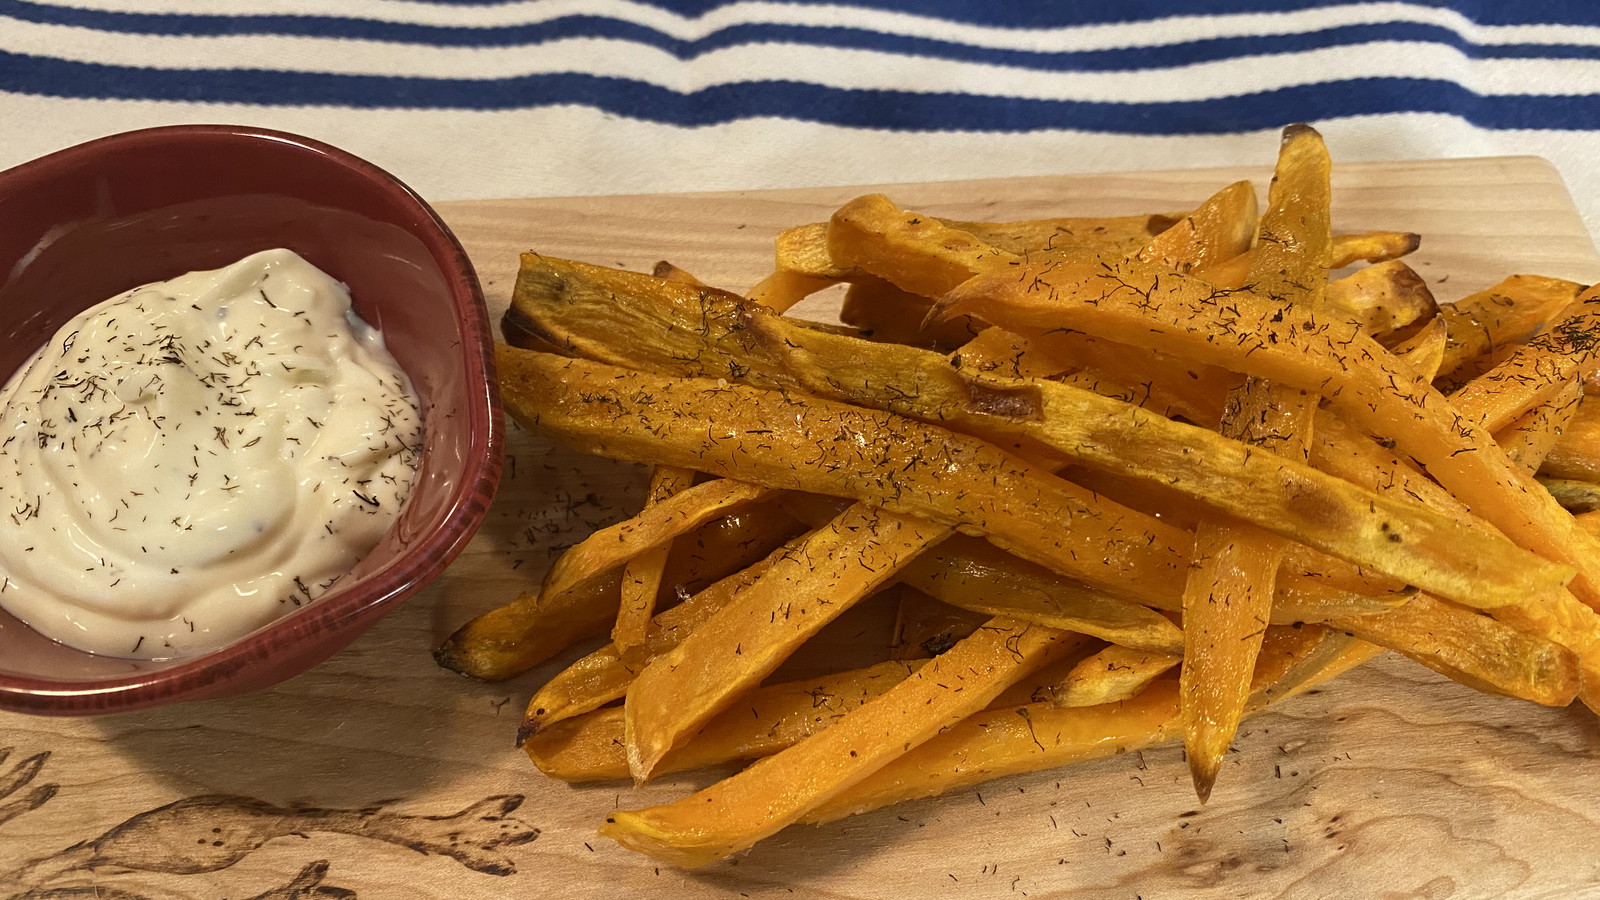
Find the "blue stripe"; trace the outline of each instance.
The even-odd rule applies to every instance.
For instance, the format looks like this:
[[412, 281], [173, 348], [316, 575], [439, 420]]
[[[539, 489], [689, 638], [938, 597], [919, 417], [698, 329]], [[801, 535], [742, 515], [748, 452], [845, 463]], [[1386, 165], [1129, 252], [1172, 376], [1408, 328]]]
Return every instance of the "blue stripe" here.
[[771, 81], [735, 83], [684, 93], [632, 80], [568, 73], [470, 81], [447, 79], [245, 70], [208, 71], [162, 70], [83, 63], [0, 52], [0, 90], [52, 97], [401, 109], [511, 110], [576, 104], [635, 119], [689, 127], [721, 124], [751, 117], [776, 117], [862, 128], [915, 131], [946, 130], [993, 132], [1068, 129], [1130, 134], [1211, 134], [1275, 128], [1292, 121], [1316, 121], [1370, 114], [1419, 112], [1449, 114], [1486, 129], [1600, 130], [1600, 95], [1550, 96], [1482, 96], [1447, 81], [1410, 78], [1367, 78], [1302, 85], [1251, 94], [1193, 101], [1133, 103], [1011, 98], [966, 94], [844, 89], [806, 83]]
[[[1174, 16], [1288, 12], [1379, 0], [1152, 0], [1115, 0], [1103, 3], [999, 0], [787, 0], [794, 5], [841, 5], [888, 12], [901, 12], [965, 23], [1019, 28], [1060, 27], [1138, 22]], [[1406, 0], [1413, 5], [1456, 11], [1481, 25], [1551, 24], [1600, 25], [1600, 5], [1587, 0]], [[741, 0], [638, 0], [643, 3], [687, 17], [698, 17]], [[439, 6], [507, 6], [520, 0], [420, 0]]]
[[1307, 33], [1204, 39], [1163, 46], [1048, 52], [982, 47], [951, 41], [882, 33], [858, 28], [760, 24], [732, 25], [695, 40], [681, 40], [644, 25], [608, 17], [570, 16], [533, 24], [487, 28], [432, 26], [358, 19], [268, 15], [229, 16], [115, 13], [52, 7], [21, 0], [0, 0], [0, 14], [37, 24], [79, 27], [118, 33], [170, 36], [270, 35], [337, 38], [446, 47], [523, 47], [572, 38], [603, 38], [647, 45], [686, 61], [730, 47], [767, 43], [843, 48], [1048, 71], [1104, 71], [1169, 68], [1247, 56], [1279, 54], [1381, 41], [1429, 43], [1450, 47], [1472, 59], [1538, 58], [1561, 59], [1600, 59], [1600, 45], [1522, 43], [1506, 45], [1477, 45], [1446, 26], [1406, 22], [1344, 25]]

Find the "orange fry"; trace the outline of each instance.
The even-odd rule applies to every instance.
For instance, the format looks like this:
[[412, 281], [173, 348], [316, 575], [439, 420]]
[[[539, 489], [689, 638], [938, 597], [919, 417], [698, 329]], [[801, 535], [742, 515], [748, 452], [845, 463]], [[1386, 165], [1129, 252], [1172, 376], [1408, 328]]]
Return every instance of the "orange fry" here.
[[1585, 601], [1600, 607], [1600, 546], [1503, 453], [1491, 434], [1460, 415], [1438, 392], [1355, 326], [1331, 324], [1311, 316], [1284, 315], [1281, 307], [1244, 292], [1221, 292], [1203, 281], [1120, 262], [1083, 258], [972, 279], [949, 294], [935, 309], [940, 316], [973, 312], [1012, 330], [1036, 333], [1058, 328], [1070, 320], [1072, 328], [1242, 371], [1318, 393], [1352, 419], [1375, 432], [1388, 434], [1434, 477], [1505, 534], [1548, 559], [1578, 572], [1572, 587]]

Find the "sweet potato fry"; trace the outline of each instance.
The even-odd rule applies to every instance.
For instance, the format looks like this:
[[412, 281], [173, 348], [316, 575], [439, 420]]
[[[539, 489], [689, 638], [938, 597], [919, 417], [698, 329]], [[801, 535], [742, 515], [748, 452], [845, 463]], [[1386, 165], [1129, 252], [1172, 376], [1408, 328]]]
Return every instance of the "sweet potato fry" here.
[[1326, 287], [1326, 308], [1328, 313], [1357, 324], [1367, 333], [1387, 345], [1410, 334], [1437, 315], [1439, 307], [1425, 281], [1405, 263], [1395, 260], [1361, 268], [1346, 277], [1329, 282]]
[[[1312, 455], [1318, 465], [1361, 481], [1384, 493], [1407, 496], [1465, 522], [1475, 518], [1465, 505], [1376, 443], [1365, 438], [1338, 416], [1326, 415], [1318, 419], [1319, 438]], [[1586, 704], [1600, 703], [1600, 698], [1591, 693], [1600, 683], [1600, 617], [1579, 602], [1568, 590], [1556, 590], [1530, 598], [1527, 602], [1498, 608], [1491, 615], [1523, 632], [1524, 647], [1537, 647], [1536, 638], [1568, 648], [1575, 655], [1581, 672], [1580, 685]], [[1442, 621], [1438, 630], [1464, 640], [1471, 630]], [[1418, 659], [1441, 672], [1465, 671], [1460, 664]], [[1417, 609], [1426, 611], [1443, 608], [1441, 615], [1456, 613], [1446, 605], [1424, 599]], [[1470, 675], [1474, 686], [1497, 679]], [[1415, 623], [1415, 614], [1396, 617], [1395, 622]], [[1428, 640], [1425, 630], [1412, 640]], [[1392, 637], [1383, 642], [1400, 649]], [[1456, 648], [1455, 653], [1471, 653], [1468, 649]], [[1503, 687], [1496, 692], [1515, 693]], [[1381, 623], [1373, 628], [1389, 628]]]
[[890, 659], [919, 659], [938, 655], [975, 630], [992, 616], [944, 603], [903, 582], [890, 589], [898, 595], [894, 635], [889, 652]]
[[[688, 375], [728, 372], [753, 383], [908, 414], [927, 422], [948, 423], [1037, 455], [1043, 446], [1086, 463], [1156, 481], [1195, 497], [1225, 515], [1234, 516], [1472, 606], [1521, 600], [1527, 585], [1507, 573], [1541, 563], [1492, 535], [1471, 534], [1408, 504], [1385, 501], [1280, 456], [1255, 450], [1208, 431], [1056, 382], [953, 369], [942, 356], [910, 348], [870, 343], [801, 327], [747, 308], [734, 299], [702, 293], [687, 298], [670, 286], [651, 285], [625, 273], [595, 273], [588, 267], [535, 257], [525, 260], [532, 274], [518, 288], [513, 310], [535, 328], [602, 360], [627, 356], [632, 363]], [[606, 313], [586, 314], [594, 299], [605, 296]], [[1509, 591], [1498, 593], [1484, 580], [1498, 577]], [[590, 276], [598, 286], [578, 290], [575, 283]], [[1509, 555], [1517, 561], [1508, 567], [1488, 560]], [[1551, 572], [1551, 584], [1567, 575]], [[1479, 575], [1461, 578], [1469, 568]]]
[[1561, 313], [1557, 324], [1518, 347], [1489, 371], [1475, 378], [1450, 395], [1450, 401], [1460, 413], [1488, 431], [1498, 431], [1540, 403], [1546, 401], [1572, 383], [1581, 383], [1600, 369], [1600, 290], [1591, 289]]
[[979, 539], [957, 534], [908, 563], [899, 574], [900, 580], [949, 605], [991, 616], [1003, 615], [1085, 634], [1131, 647], [1166, 653], [1181, 652], [1182, 633], [1166, 616], [1071, 581], [1044, 568], [1007, 554]]
[[675, 647], [646, 664], [628, 689], [625, 707], [626, 742], [630, 769], [638, 782], [649, 780], [662, 758], [738, 697], [770, 675], [797, 647], [836, 616], [889, 580], [902, 565], [950, 533], [949, 529], [857, 503], [828, 525], [813, 532], [792, 554], [783, 557]]
[[519, 744], [552, 723], [588, 712], [623, 697], [640, 668], [651, 660], [671, 650], [779, 560], [795, 553], [802, 539], [797, 537], [752, 564], [709, 585], [683, 602], [656, 615], [644, 643], [626, 658], [616, 644], [608, 644], [581, 658], [546, 682], [530, 700], [518, 734]]
[[1153, 238], [1135, 253], [1135, 257], [1141, 261], [1159, 263], [1184, 272], [1211, 261], [1232, 258], [1247, 251], [1253, 242], [1257, 223], [1257, 203], [1254, 185], [1247, 181], [1238, 181], [1224, 188], [1203, 203], [1196, 210]]
[[[667, 755], [658, 766], [657, 773], [664, 774], [770, 755], [816, 733], [904, 679], [927, 662], [924, 658], [888, 662], [818, 678], [761, 687], [747, 695], [738, 707], [713, 717], [690, 741]], [[566, 781], [579, 782], [624, 779], [630, 777], [624, 744], [624, 709], [612, 706], [558, 722], [532, 736], [523, 746], [532, 761], [546, 774]]]
[[1586, 481], [1600, 483], [1600, 403], [1585, 403], [1577, 411], [1545, 458], [1538, 474], [1549, 478]]
[[[1412, 233], [1378, 231], [1355, 234], [1333, 235], [1329, 265], [1329, 269], [1339, 269], [1364, 260], [1371, 263], [1379, 263], [1401, 257], [1415, 251], [1420, 244], [1420, 236]], [[1194, 269], [1192, 274], [1220, 288], [1238, 288], [1247, 284], [1250, 268], [1254, 259], [1254, 250], [1233, 257], [1219, 260]]]
[[957, 349], [972, 340], [985, 326], [968, 317], [959, 317], [926, 329], [922, 327], [922, 322], [933, 301], [907, 292], [883, 280], [868, 275], [850, 284], [845, 294], [839, 314], [840, 322], [858, 329], [871, 340], [919, 347], [943, 352]]
[[946, 227], [965, 232], [994, 247], [1015, 254], [1075, 247], [1105, 252], [1130, 253], [1143, 246], [1154, 237], [1172, 229], [1190, 213], [1175, 213], [1104, 217], [1066, 217], [1004, 222], [978, 222], [939, 218], [935, 219]]
[[1493, 287], [1441, 306], [1440, 317], [1447, 323], [1448, 341], [1438, 375], [1464, 381], [1490, 368], [1498, 351], [1536, 333], [1578, 298], [1586, 286], [1565, 280], [1529, 275], [1512, 275]]
[[771, 496], [771, 489], [727, 479], [718, 479], [685, 489], [650, 506], [632, 518], [597, 531], [561, 555], [548, 572], [541, 587], [541, 595], [555, 598], [611, 571], [642, 553], [670, 545], [673, 538], [691, 531], [713, 519]]
[[1386, 231], [1369, 231], [1371, 232], [1339, 234], [1333, 237], [1329, 265], [1330, 269], [1340, 269], [1360, 261], [1379, 263], [1400, 258], [1417, 250], [1421, 242], [1421, 236], [1414, 233]]
[[1572, 653], [1554, 643], [1527, 635], [1486, 615], [1452, 606], [1422, 594], [1390, 613], [1333, 621], [1332, 627], [1342, 629], [1363, 640], [1400, 653], [1459, 682], [1485, 692], [1503, 694], [1550, 706], [1566, 706], [1576, 695], [1579, 685], [1578, 667]]
[[[1277, 574], [1286, 550], [1283, 539], [1248, 525], [1206, 516], [1197, 524], [1195, 556], [1184, 591], [1185, 664], [1179, 675], [1186, 750], [1195, 789], [1202, 803], [1208, 800], [1223, 757], [1234, 736], [1250, 692], [1250, 680], [1270, 616]], [[1330, 161], [1320, 135], [1306, 126], [1285, 129], [1266, 214], [1261, 219], [1262, 234], [1248, 277], [1261, 293], [1283, 304], [1286, 315], [1314, 314], [1323, 308], [1330, 242]], [[1234, 440], [1303, 461], [1317, 406], [1306, 393], [1253, 377], [1227, 396], [1220, 431]]]
[[1559, 391], [1521, 415], [1496, 434], [1496, 438], [1510, 458], [1526, 471], [1533, 472], [1538, 471], [1580, 409], [1584, 399], [1584, 385], [1578, 381], [1572, 381]]
[[433, 653], [436, 662], [442, 667], [482, 681], [503, 681], [529, 670], [577, 642], [604, 634], [616, 617], [620, 592], [621, 571], [593, 581], [546, 602], [538, 590], [523, 592], [508, 603], [479, 615], [458, 628]]
[[1420, 329], [1391, 346], [1391, 350], [1396, 357], [1405, 361], [1418, 376], [1432, 380], [1437, 377], [1443, 364], [1448, 340], [1448, 328], [1443, 317], [1436, 316]]
[[[508, 409], [531, 425], [538, 425], [576, 446], [601, 455], [686, 465], [766, 482], [771, 486], [850, 496], [980, 533], [1009, 551], [1116, 595], [1169, 608], [1179, 593], [1187, 535], [1157, 520], [1116, 506], [979, 441], [883, 413], [700, 379], [672, 379], [507, 348], [501, 353], [501, 370], [511, 373], [505, 393]], [[1520, 600], [1542, 580], [1559, 585], [1566, 572], [1515, 548], [1478, 537], [1471, 539], [1481, 552], [1466, 553], [1455, 536], [1443, 544], [1483, 573], [1470, 579], [1466, 600], [1488, 604]], [[1368, 538], [1381, 547], [1395, 544], [1389, 533], [1416, 534], [1391, 523]], [[913, 461], [923, 447], [939, 454], [937, 468]], [[1510, 553], [1510, 562], [1499, 572], [1485, 559]], [[1417, 510], [1398, 508], [1384, 523], [1400, 522]], [[1451, 580], [1449, 572], [1417, 573], [1425, 581]], [[1370, 496], [1362, 501], [1384, 508], [1393, 502]], [[1063, 532], [1051, 512], [1075, 523]]]
[[[575, 643], [605, 634], [618, 612], [621, 571], [587, 581], [576, 590], [550, 596], [533, 590], [464, 624], [434, 651], [436, 660], [443, 667], [480, 680], [497, 681], [517, 676]], [[775, 508], [763, 506], [720, 517], [676, 542], [676, 552], [670, 555], [662, 582], [667, 593], [692, 593], [729, 573], [751, 564], [800, 530], [794, 520]]]
[[1548, 493], [1565, 508], [1575, 514], [1580, 514], [1600, 511], [1600, 484], [1585, 481], [1556, 479], [1541, 477], [1538, 481]]
[[1111, 645], [1079, 662], [1066, 673], [1049, 698], [1052, 705], [1059, 708], [1092, 706], [1120, 702], [1134, 698], [1157, 679], [1177, 666], [1181, 660], [1180, 656]]
[[1068, 315], [1074, 329], [1234, 368], [1320, 394], [1356, 422], [1391, 437], [1439, 481], [1507, 535], [1559, 566], [1545, 571], [1559, 581], [1575, 569], [1574, 590], [1589, 603], [1600, 604], [1600, 546], [1507, 458], [1489, 433], [1458, 416], [1445, 399], [1358, 329], [1284, 314], [1281, 309], [1247, 293], [1221, 293], [1209, 284], [1179, 275], [1086, 258], [1007, 274], [978, 276], [950, 293], [938, 308], [949, 315], [971, 311], [1012, 330], [1035, 333], [1059, 327]]
[[979, 272], [1007, 267], [1022, 260], [1017, 254], [1002, 250], [968, 231], [946, 225], [936, 219], [903, 210], [881, 194], [869, 194], [851, 201], [835, 212], [828, 225], [828, 253], [835, 264], [865, 271], [912, 293], [933, 298]]
[[779, 234], [775, 242], [775, 271], [745, 293], [750, 300], [776, 312], [784, 312], [811, 294], [865, 274], [852, 269], [835, 265], [828, 252], [826, 241], [827, 223], [816, 223], [788, 228]]
[[[800, 821], [815, 823], [830, 821], [896, 803], [938, 795], [1002, 776], [1049, 769], [1154, 746], [1180, 735], [1177, 683], [1171, 679], [1156, 681], [1137, 696], [1121, 703], [1060, 709], [1041, 703], [975, 714], [894, 760], [805, 815]], [[1272, 697], [1280, 701], [1339, 675], [1382, 651], [1368, 643], [1343, 643], [1309, 674], [1296, 670], [1298, 682], [1284, 687]], [[1262, 692], [1270, 685], [1257, 684]]]
[[949, 728], [937, 737], [909, 751], [804, 815], [801, 822], [822, 823], [912, 800], [937, 796], [992, 779], [1028, 772], [1035, 772], [1153, 747], [1181, 735], [1177, 682], [1168, 678], [1154, 682], [1137, 695], [1125, 701], [1094, 706], [1056, 708], [1044, 702], [978, 713]]
[[[1048, 359], [1047, 368], [1058, 372], [1076, 368], [1089, 382], [1108, 381], [1132, 403], [1205, 428], [1214, 428], [1220, 421], [1222, 400], [1226, 392], [1244, 382], [1242, 377], [1214, 367], [1204, 366], [1156, 352], [1151, 352], [1073, 332], [1057, 332], [1028, 339], [1027, 347], [1036, 364]], [[1001, 371], [1019, 377], [1038, 377], [1042, 376]]]
[[[642, 552], [624, 564], [620, 585], [621, 600], [611, 639], [624, 653], [643, 642], [654, 611], [671, 546], [670, 541], [665, 545]], [[693, 470], [663, 466], [654, 468], [646, 504], [660, 503], [692, 486], [694, 479]]]
[[[1017, 558], [980, 539], [956, 534], [901, 569], [900, 580], [950, 605], [990, 615], [1004, 615], [1093, 636], [1128, 647], [1167, 653], [1182, 653], [1182, 632], [1164, 615], [1065, 578], [1041, 566]], [[1315, 623], [1352, 615], [1368, 615], [1390, 610], [1409, 600], [1415, 589], [1373, 594], [1352, 593], [1328, 581], [1322, 574], [1285, 571], [1280, 574], [1271, 614], [1272, 624]], [[783, 501], [786, 510], [815, 527], [826, 523], [840, 509], [828, 498], [790, 493]], [[1179, 612], [1181, 599], [1176, 595], [1161, 601], [1158, 608]]]
[[[531, 427], [538, 427], [583, 450], [610, 457], [691, 466], [717, 474], [734, 471], [770, 486], [847, 496], [898, 512], [979, 532], [1017, 554], [1124, 596], [1170, 595], [1182, 569], [1187, 535], [1152, 518], [1119, 508], [983, 442], [886, 413], [703, 379], [670, 378], [503, 347], [499, 356], [508, 410]], [[1061, 530], [1063, 519], [1078, 527]]]
[[841, 718], [828, 728], [709, 787], [670, 804], [639, 810], [612, 812], [600, 832], [627, 847], [680, 866], [699, 866], [739, 851], [791, 824], [901, 755], [977, 711], [1011, 684], [1078, 646], [1083, 638], [1013, 620], [996, 619], [886, 692]]

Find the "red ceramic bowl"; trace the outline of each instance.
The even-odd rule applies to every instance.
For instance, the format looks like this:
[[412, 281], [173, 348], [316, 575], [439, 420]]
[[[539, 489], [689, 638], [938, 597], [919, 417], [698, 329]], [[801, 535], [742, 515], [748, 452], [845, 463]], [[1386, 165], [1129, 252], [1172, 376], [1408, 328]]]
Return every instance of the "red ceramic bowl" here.
[[233, 126], [177, 126], [100, 138], [0, 173], [0, 373], [10, 375], [73, 314], [131, 287], [190, 271], [225, 266], [254, 251], [287, 246], [349, 286], [357, 312], [384, 332], [388, 347], [412, 379], [423, 408], [425, 448], [413, 492], [390, 534], [335, 591], [229, 646], [202, 655], [167, 661], [138, 661], [90, 655], [50, 641], [0, 610], [0, 708], [47, 714], [90, 714], [147, 707], [179, 700], [230, 695], [264, 687], [308, 669], [351, 642], [394, 605], [435, 576], [459, 553], [481, 522], [501, 474], [502, 425], [493, 375], [492, 333], [476, 275], [458, 242], [427, 204], [393, 176], [350, 154], [300, 136]]

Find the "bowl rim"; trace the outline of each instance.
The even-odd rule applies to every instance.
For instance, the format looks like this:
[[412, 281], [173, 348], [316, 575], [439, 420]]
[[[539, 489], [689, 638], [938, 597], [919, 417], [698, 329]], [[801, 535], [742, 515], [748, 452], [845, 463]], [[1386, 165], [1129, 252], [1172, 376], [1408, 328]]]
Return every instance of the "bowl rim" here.
[[[480, 434], [486, 452], [467, 457], [465, 468], [451, 486], [450, 497], [438, 529], [412, 540], [408, 549], [351, 589], [334, 592], [227, 645], [152, 671], [114, 677], [67, 680], [0, 674], [0, 710], [47, 715], [86, 715], [130, 711], [181, 701], [227, 695], [224, 686], [251, 667], [279, 664], [310, 635], [341, 627], [366, 616], [375, 622], [374, 612], [423, 587], [460, 554], [483, 522], [503, 471], [504, 427], [495, 369], [493, 332], [476, 270], [454, 233], [427, 201], [394, 174], [352, 153], [313, 138], [280, 130], [232, 124], [184, 124], [152, 127], [113, 134], [66, 147], [4, 171], [7, 177], [36, 175], [102, 153], [146, 149], [174, 140], [268, 141], [307, 151], [361, 176], [414, 215], [410, 233], [421, 241], [447, 280], [463, 328], [462, 367], [469, 375], [483, 374], [479, 388], [468, 390], [468, 423], [474, 446]], [[349, 645], [347, 641], [311, 663], [311, 667]], [[271, 684], [297, 674], [285, 668]], [[365, 626], [351, 634], [351, 642], [365, 630]]]

